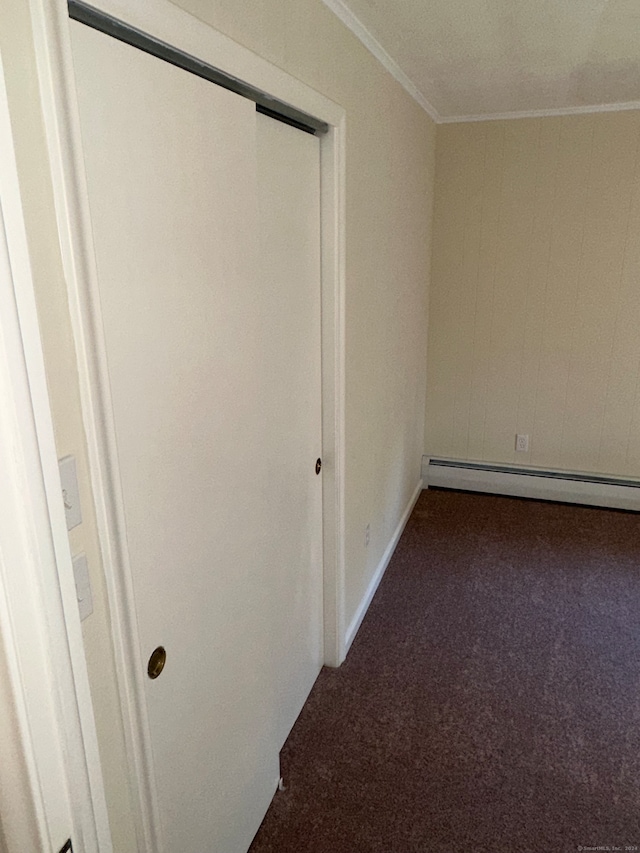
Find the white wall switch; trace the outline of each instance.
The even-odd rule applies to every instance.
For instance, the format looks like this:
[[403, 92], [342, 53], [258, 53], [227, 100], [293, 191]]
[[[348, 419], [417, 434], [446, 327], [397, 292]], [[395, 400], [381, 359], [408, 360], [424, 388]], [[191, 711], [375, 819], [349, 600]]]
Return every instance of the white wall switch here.
[[73, 568], [76, 592], [81, 621], [85, 619], [93, 612], [92, 594], [89, 576], [87, 559], [85, 554], [80, 554], [73, 558]]
[[518, 452], [529, 452], [529, 434], [516, 434], [516, 441], [515, 450]]
[[76, 470], [76, 461], [74, 456], [67, 456], [59, 461], [59, 466], [63, 496], [66, 517], [67, 529], [71, 530], [82, 522], [81, 510], [79, 492]]

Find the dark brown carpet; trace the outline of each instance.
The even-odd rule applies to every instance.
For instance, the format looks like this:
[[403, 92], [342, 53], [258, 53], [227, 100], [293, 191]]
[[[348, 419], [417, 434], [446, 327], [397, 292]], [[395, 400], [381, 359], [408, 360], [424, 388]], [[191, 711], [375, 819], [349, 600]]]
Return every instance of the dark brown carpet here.
[[488, 496], [432, 491], [422, 494], [345, 664], [338, 670], [324, 669], [282, 753], [282, 770], [287, 790], [276, 795], [250, 853], [551, 853], [593, 848], [640, 849], [640, 517], [633, 514]]

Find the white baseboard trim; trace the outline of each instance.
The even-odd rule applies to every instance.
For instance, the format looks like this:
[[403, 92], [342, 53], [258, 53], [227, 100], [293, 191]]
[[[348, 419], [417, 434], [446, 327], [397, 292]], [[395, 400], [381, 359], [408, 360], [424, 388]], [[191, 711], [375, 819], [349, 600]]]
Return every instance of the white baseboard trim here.
[[426, 487], [436, 487], [572, 503], [634, 511], [640, 511], [640, 481], [575, 472], [558, 471], [456, 460], [432, 459], [424, 457], [422, 471]]
[[379, 563], [351, 622], [347, 630], [345, 640], [345, 658], [352, 644], [391, 559], [408, 520], [424, 486], [421, 479], [416, 487], [383, 555]]

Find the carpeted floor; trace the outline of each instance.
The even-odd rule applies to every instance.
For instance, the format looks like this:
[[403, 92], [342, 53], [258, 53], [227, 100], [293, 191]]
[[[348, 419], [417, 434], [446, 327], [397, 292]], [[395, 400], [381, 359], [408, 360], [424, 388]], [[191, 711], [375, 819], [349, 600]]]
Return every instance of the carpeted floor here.
[[640, 515], [472, 494], [432, 491], [423, 492], [345, 664], [338, 670], [324, 669], [281, 754], [286, 791], [276, 795], [250, 853], [561, 853], [583, 849], [640, 850]]

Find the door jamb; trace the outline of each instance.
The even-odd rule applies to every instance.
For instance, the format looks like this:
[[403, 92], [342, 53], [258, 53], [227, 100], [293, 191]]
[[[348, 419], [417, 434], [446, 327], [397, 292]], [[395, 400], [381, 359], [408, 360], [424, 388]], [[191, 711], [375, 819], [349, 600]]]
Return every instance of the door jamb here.
[[76, 848], [92, 853], [111, 853], [112, 847], [102, 777], [60, 481], [23, 210], [2, 59], [0, 55], [0, 230], [0, 467], [3, 485], [0, 497], [0, 726], [8, 735], [0, 740], [0, 812], [2, 816], [0, 838], [9, 853], [31, 849], [59, 850], [69, 837]]
[[[160, 851], [159, 820], [151, 760], [149, 732], [144, 705], [143, 663], [138, 650], [131, 576], [119, 531], [123, 530], [123, 507], [119, 483], [107, 460], [115, 458], [115, 434], [105, 382], [106, 358], [102, 343], [97, 285], [70, 44], [66, 0], [30, 0], [59, 234], [77, 356], [84, 425], [87, 438], [92, 485], [111, 612], [111, 622], [131, 781], [137, 794], [135, 815], [140, 851]], [[107, 13], [184, 50], [328, 123], [330, 130], [321, 139], [322, 388], [323, 474], [323, 570], [324, 660], [327, 665], [338, 666], [346, 657], [344, 604], [345, 576], [344, 463], [345, 459], [345, 109], [166, 0], [100, 0], [94, 4]]]

